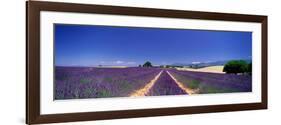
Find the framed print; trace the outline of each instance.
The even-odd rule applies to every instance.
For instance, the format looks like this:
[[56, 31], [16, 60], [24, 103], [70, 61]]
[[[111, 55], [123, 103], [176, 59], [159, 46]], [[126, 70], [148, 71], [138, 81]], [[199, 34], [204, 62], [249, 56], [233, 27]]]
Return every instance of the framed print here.
[[172, 10], [94, 5], [66, 3], [27, 1], [27, 53], [26, 118], [27, 124], [34, 124], [79, 121], [109, 119], [156, 116], [203, 113], [263, 109], [267, 109], [267, 16], [219, 13]]

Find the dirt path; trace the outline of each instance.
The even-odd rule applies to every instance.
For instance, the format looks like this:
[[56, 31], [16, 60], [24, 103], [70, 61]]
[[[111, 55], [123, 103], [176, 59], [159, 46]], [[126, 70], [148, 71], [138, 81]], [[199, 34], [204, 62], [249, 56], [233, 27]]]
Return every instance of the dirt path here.
[[184, 85], [180, 82], [171, 74], [170, 73], [169, 71], [166, 71], [168, 74], [175, 82], [180, 88], [190, 95], [193, 94], [197, 93], [196, 92], [196, 90], [193, 90], [189, 88], [184, 87]]
[[163, 70], [159, 72], [160, 73], [153, 78], [155, 79], [153, 79], [142, 88], [138, 90], [137, 90], [131, 94], [130, 93], [130, 97], [134, 97], [143, 96], [147, 95], [147, 94], [152, 87], [159, 78], [163, 71]]
[[167, 95], [176, 95], [189, 94], [187, 95], [195, 94], [196, 92], [196, 90], [184, 87], [183, 83], [179, 82], [169, 71], [164, 70], [164, 71], [162, 70], [148, 83], [142, 88], [133, 92], [134, 93], [130, 94], [130, 97], [147, 96]]
[[153, 87], [152, 87], [147, 95], [148, 96], [152, 96], [169, 95], [184, 95], [189, 94], [184, 91], [184, 90], [179, 87], [175, 81], [175, 80], [172, 79], [167, 72], [168, 71], [163, 71], [163, 72], [159, 78], [155, 83]]

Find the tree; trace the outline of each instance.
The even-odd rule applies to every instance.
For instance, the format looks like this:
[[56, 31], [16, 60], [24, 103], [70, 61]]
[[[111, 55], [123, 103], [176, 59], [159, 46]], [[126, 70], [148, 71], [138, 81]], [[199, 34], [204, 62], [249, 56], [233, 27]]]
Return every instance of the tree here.
[[142, 67], [142, 65], [138, 65], [138, 67]]
[[233, 60], [228, 62], [227, 62], [224, 67], [223, 70], [223, 72], [229, 73], [233, 73], [235, 74], [239, 73], [243, 73], [247, 72], [248, 68], [248, 65], [246, 61], [242, 60]]
[[171, 66], [170, 65], [166, 65], [165, 69], [166, 68], [171, 68]]
[[252, 63], [249, 63], [247, 66], [247, 71], [246, 72], [251, 75], [252, 73]]
[[148, 61], [144, 63], [143, 66], [144, 67], [152, 67], [152, 66], [151, 62]]

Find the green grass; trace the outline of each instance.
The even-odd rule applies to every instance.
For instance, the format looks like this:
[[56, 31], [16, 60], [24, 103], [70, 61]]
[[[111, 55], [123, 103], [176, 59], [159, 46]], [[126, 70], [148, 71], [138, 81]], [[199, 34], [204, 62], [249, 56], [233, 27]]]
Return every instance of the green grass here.
[[185, 87], [192, 89], [199, 89], [199, 93], [203, 94], [212, 93], [226, 93], [237, 92], [237, 90], [229, 88], [224, 88], [216, 87], [209, 85], [204, 84], [197, 80], [191, 79], [185, 77], [177, 76], [179, 75], [174, 75], [176, 78], [177, 79], [184, 84]]
[[214, 87], [212, 86], [202, 85], [201, 87], [200, 85], [200, 89], [199, 93], [203, 94], [208, 93], [228, 93], [235, 92], [238, 90], [227, 88], [223, 88], [225, 89], [221, 88]]
[[91, 83], [92, 81], [92, 79], [88, 78], [81, 78], [80, 81], [80, 83], [85, 84]]
[[129, 90], [133, 87], [133, 83], [128, 81], [122, 81], [120, 86], [122, 89], [123, 90]]
[[112, 93], [110, 91], [106, 90], [101, 90], [97, 92], [97, 97], [111, 97], [112, 95]]
[[107, 78], [104, 78], [104, 82], [109, 82], [109, 83], [113, 82], [113, 79], [109, 77], [105, 77]]
[[185, 87], [192, 89], [196, 89], [200, 87], [200, 81], [191, 79], [188, 79], [184, 77], [181, 77], [177, 75], [175, 75], [176, 79], [177, 79], [182, 83], [183, 83]]
[[200, 82], [196, 80], [189, 80], [188, 85], [187, 84], [188, 88], [195, 89], [199, 88], [200, 84]]

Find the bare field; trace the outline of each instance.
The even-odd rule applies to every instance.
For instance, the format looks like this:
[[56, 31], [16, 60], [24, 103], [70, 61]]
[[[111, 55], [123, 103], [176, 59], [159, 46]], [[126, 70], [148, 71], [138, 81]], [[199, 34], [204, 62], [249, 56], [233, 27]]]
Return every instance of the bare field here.
[[177, 68], [177, 70], [186, 71], [192, 71], [203, 72], [216, 73], [220, 73], [224, 74], [223, 69], [224, 66], [208, 66], [210, 67], [198, 68], [200, 69], [186, 68]]

